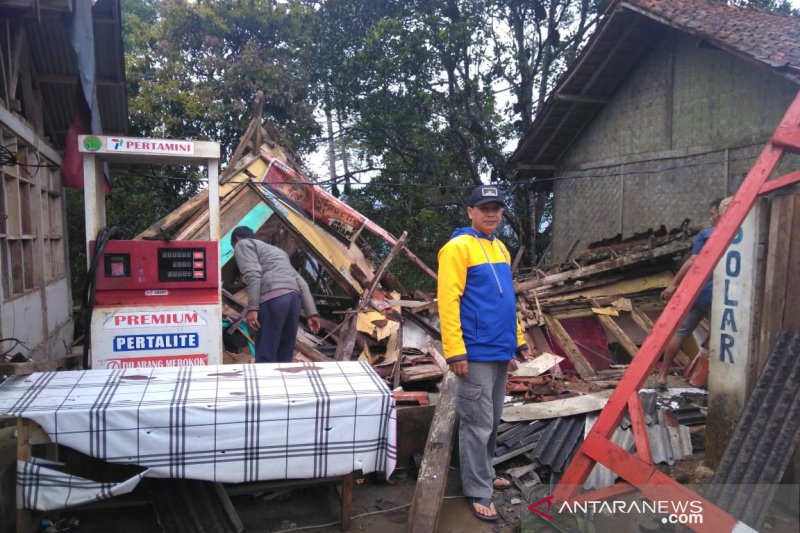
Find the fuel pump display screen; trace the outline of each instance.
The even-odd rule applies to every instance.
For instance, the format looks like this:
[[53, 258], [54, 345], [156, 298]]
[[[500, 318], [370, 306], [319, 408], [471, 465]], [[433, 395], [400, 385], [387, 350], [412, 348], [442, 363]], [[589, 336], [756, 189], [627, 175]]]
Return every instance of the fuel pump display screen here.
[[104, 255], [104, 271], [106, 276], [112, 278], [126, 278], [130, 277], [130, 254], [115, 253], [113, 254], [109, 253]]
[[202, 281], [206, 281], [206, 262], [205, 249], [201, 248], [158, 248], [158, 277], [160, 282], [181, 282]]

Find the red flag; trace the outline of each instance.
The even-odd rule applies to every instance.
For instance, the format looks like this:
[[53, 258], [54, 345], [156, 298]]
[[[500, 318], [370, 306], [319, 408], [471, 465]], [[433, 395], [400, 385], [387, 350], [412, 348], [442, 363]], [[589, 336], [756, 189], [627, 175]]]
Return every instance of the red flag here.
[[[83, 96], [80, 85], [78, 85], [75, 96], [73, 108], [73, 117], [66, 135], [64, 147], [64, 154], [62, 159], [61, 168], [64, 187], [84, 189], [83, 158], [78, 145], [78, 136], [90, 134], [91, 113]], [[110, 192], [110, 185], [108, 179], [104, 179], [104, 188], [106, 193]]]

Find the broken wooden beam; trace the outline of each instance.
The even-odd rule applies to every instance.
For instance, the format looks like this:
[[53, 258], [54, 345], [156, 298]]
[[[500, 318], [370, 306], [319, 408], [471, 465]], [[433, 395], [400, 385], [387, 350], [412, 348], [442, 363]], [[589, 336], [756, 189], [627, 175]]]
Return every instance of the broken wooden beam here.
[[544, 318], [548, 331], [555, 337], [563, 351], [573, 364], [579, 376], [585, 379], [597, 375], [594, 369], [585, 358], [579, 348], [572, 339], [558, 320], [546, 314], [545, 313]]
[[348, 324], [337, 347], [334, 358], [338, 361], [349, 360], [356, 342], [358, 313], [364, 310], [372, 297], [372, 294], [377, 287], [383, 274], [386, 270], [388, 266], [397, 254], [404, 246], [408, 234], [405, 230], [400, 238], [389, 253], [375, 273], [368, 287], [362, 294], [356, 309], [349, 317], [345, 319]]
[[436, 531], [447, 479], [451, 455], [456, 415], [455, 406], [457, 377], [453, 372], [447, 372], [441, 386], [440, 394], [434, 414], [425, 448], [422, 462], [408, 516], [407, 529], [408, 533], [417, 533], [425, 531]]
[[[612, 317], [595, 311], [596, 317], [605, 328], [617, 341], [628, 354], [632, 361], [638, 352], [638, 347], [614, 320]], [[592, 300], [592, 305], [598, 308], [606, 309], [601, 306], [596, 300]], [[613, 309], [616, 313], [616, 309], [612, 307], [607, 309]]]
[[520, 293], [538, 287], [555, 284], [613, 270], [656, 258], [685, 251], [691, 247], [692, 242], [688, 240], [679, 240], [654, 249], [631, 253], [617, 258], [543, 277], [515, 283], [515, 293]]
[[248, 146], [252, 145], [252, 153], [258, 154], [262, 141], [261, 127], [264, 96], [263, 92], [259, 90], [256, 94], [253, 105], [253, 116], [228, 163], [220, 178], [220, 183], [225, 183], [234, 175], [238, 163]]
[[602, 410], [607, 403], [609, 398], [614, 391], [610, 389], [573, 397], [547, 401], [508, 406], [503, 409], [502, 420], [506, 422], [522, 422], [558, 418]]

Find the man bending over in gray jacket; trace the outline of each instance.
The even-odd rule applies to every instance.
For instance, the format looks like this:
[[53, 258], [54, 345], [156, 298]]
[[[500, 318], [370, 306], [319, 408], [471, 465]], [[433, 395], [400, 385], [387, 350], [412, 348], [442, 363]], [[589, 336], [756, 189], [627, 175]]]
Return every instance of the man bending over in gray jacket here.
[[245, 320], [249, 328], [256, 332], [256, 362], [290, 362], [295, 344], [301, 306], [306, 316], [309, 329], [316, 334], [320, 328], [318, 313], [306, 282], [292, 266], [288, 255], [281, 249], [256, 239], [253, 229], [239, 225], [232, 233], [231, 240], [238, 268], [247, 286], [248, 299]]

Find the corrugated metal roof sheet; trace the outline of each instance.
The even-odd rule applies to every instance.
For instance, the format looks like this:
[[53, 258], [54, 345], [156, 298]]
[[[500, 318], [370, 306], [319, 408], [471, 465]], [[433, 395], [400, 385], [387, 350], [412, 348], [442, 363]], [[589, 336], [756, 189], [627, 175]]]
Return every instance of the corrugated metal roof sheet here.
[[[598, 463], [594, 467], [589, 475], [583, 485], [584, 490], [592, 490], [612, 486], [616, 481], [618, 474]], [[615, 430], [610, 440], [622, 448], [627, 451], [631, 451], [635, 448], [633, 435], [632, 431], [618, 427]], [[597, 419], [597, 414], [586, 415], [586, 420], [584, 430], [584, 435], [588, 434]]]
[[[641, 390], [640, 395], [644, 396], [642, 401], [645, 412], [652, 411], [648, 416], [652, 421], [647, 427], [648, 439], [654, 464], [664, 463], [672, 465], [675, 461], [692, 455], [693, 451], [690, 436], [689, 428], [681, 425], [676, 427], [669, 424], [666, 411], [657, 409], [655, 401], [656, 394]], [[613, 485], [617, 478], [617, 474], [600, 464], [596, 464], [583, 486], [584, 490], [591, 490], [606, 487]], [[635, 452], [635, 445], [633, 433], [629, 427], [617, 427], [610, 440], [627, 451]], [[597, 418], [596, 414], [586, 415], [584, 435], [588, 434]], [[652, 400], [647, 396], [653, 396]]]
[[549, 466], [555, 472], [561, 472], [574, 454], [579, 444], [583, 439], [584, 415], [558, 418], [548, 424], [533, 451], [533, 455], [541, 464]]
[[[72, 118], [78, 75], [76, 57], [60, 18], [60, 12], [42, 9], [41, 21], [31, 17], [23, 21], [28, 37], [32, 63], [35, 71], [35, 82], [41, 90], [44, 106], [45, 132], [51, 139], [51, 143], [58, 148], [63, 148], [64, 139]], [[92, 8], [97, 86], [97, 92], [101, 123], [105, 133], [123, 133], [127, 131], [128, 118], [127, 97], [125, 87], [124, 55], [121, 32], [120, 0], [100, 0]]]
[[752, 527], [760, 528], [791, 456], [800, 441], [800, 349], [800, 332], [782, 332], [779, 337], [737, 424], [734, 434], [718, 466], [712, 481], [705, 494], [707, 498]]

